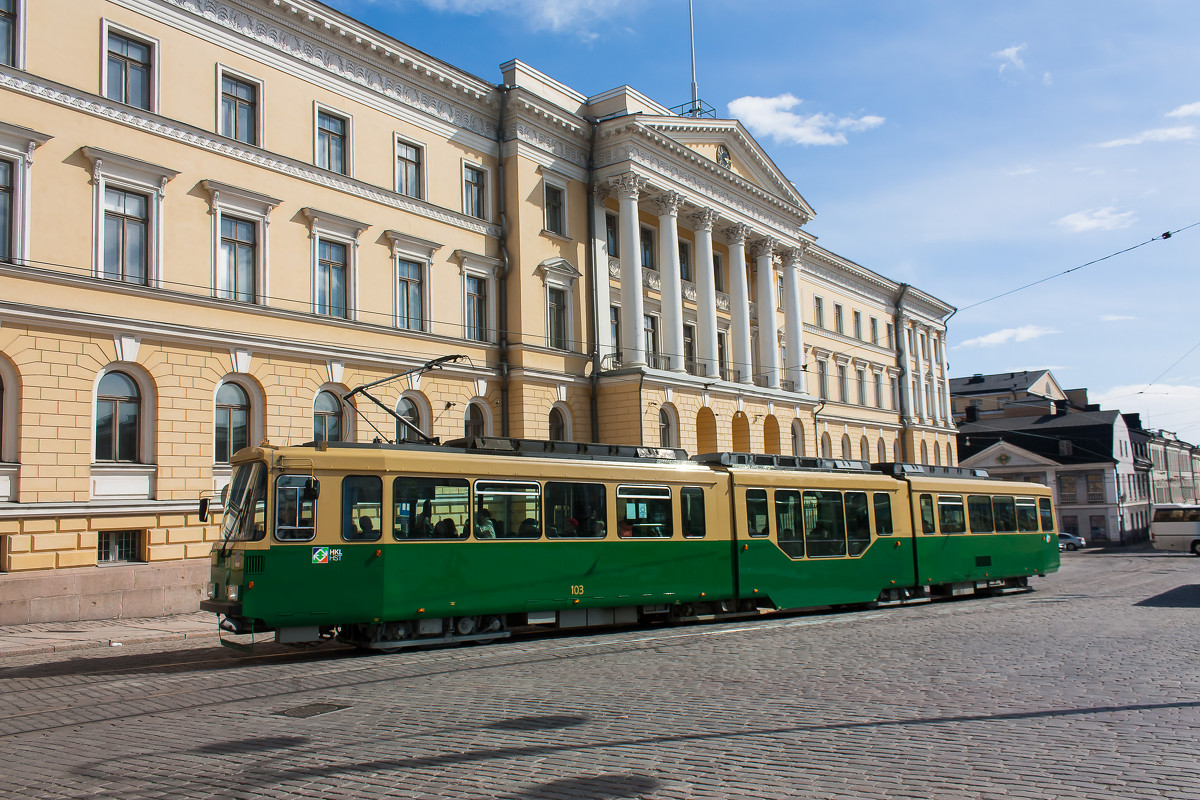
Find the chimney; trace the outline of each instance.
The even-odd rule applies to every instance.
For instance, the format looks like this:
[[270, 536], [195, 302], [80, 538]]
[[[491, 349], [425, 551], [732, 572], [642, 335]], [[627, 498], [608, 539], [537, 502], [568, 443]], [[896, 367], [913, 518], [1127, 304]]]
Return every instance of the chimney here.
[[1054, 415], [1057, 416], [1063, 416], [1068, 413], [1069, 401], [1067, 400], [1055, 400], [1054, 403], [1055, 408]]

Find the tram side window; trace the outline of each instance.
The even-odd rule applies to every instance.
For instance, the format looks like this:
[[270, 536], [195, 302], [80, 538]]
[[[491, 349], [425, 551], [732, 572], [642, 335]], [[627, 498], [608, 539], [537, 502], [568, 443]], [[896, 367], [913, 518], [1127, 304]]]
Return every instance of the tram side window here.
[[968, 514], [971, 533], [992, 533], [995, 529], [994, 525], [992, 501], [991, 496], [972, 495], [968, 497]]
[[936, 533], [936, 528], [933, 501], [931, 494], [922, 494], [919, 499], [919, 506], [923, 534], [932, 534]]
[[999, 533], [1017, 532], [1017, 519], [1014, 498], [1010, 497], [993, 497], [993, 503], [995, 530]]
[[966, 523], [962, 495], [938, 495], [938, 502], [939, 520], [940, 530], [944, 534], [966, 533]]
[[1043, 497], [1039, 499], [1039, 506], [1042, 531], [1051, 532], [1055, 530], [1051, 499]]
[[342, 538], [348, 541], [374, 541], [379, 539], [382, 528], [382, 479], [377, 476], [346, 476], [342, 482]]
[[284, 475], [277, 478], [276, 491], [276, 514], [275, 539], [282, 541], [309, 541], [315, 537], [315, 509], [317, 497], [319, 493], [319, 482], [306, 475]]
[[747, 489], [746, 494], [746, 515], [748, 532], [750, 537], [765, 537], [769, 535], [767, 492], [762, 489]]
[[890, 494], [885, 492], [875, 492], [873, 496], [875, 527], [876, 536], [883, 536], [892, 535], [894, 531], [892, 511]]
[[[599, 484], [546, 482], [545, 492], [548, 538], [604, 538], [607, 527], [607, 512], [605, 486]], [[480, 538], [491, 538], [477, 528], [476, 535]]]
[[475, 505], [477, 515], [482, 519], [486, 513], [493, 523], [496, 539], [538, 539], [541, 535], [541, 516], [540, 512], [541, 492], [539, 484], [532, 482], [510, 482], [476, 481], [475, 486]]
[[846, 556], [847, 550], [845, 523], [842, 496], [840, 492], [832, 491], [804, 491], [803, 496], [806, 547], [809, 557], [827, 557]]
[[393, 482], [393, 538], [399, 540], [462, 539], [469, 534], [469, 488], [467, 480], [448, 478], [398, 477]]
[[684, 538], [704, 538], [706, 534], [706, 523], [704, 497], [703, 489], [699, 487], [683, 487], [680, 492], [681, 520], [683, 534]]
[[848, 552], [849, 556], [857, 556], [866, 551], [870, 544], [871, 534], [867, 495], [865, 492], [846, 492], [844, 497], [846, 517]]
[[1017, 516], [1018, 527], [1020, 532], [1035, 532], [1039, 531], [1037, 506], [1034, 498], [1030, 497], [1018, 497], [1015, 501]]
[[618, 533], [619, 538], [671, 538], [673, 530], [670, 487], [662, 486], [617, 486]]
[[774, 495], [774, 502], [779, 548], [792, 558], [803, 558], [805, 554], [803, 534], [803, 510], [800, 491], [792, 490], [775, 490]]
[[224, 539], [245, 541], [260, 540], [265, 535], [266, 493], [267, 483], [265, 465], [261, 462], [253, 462], [237, 466], [224, 495], [225, 515], [222, 524]]

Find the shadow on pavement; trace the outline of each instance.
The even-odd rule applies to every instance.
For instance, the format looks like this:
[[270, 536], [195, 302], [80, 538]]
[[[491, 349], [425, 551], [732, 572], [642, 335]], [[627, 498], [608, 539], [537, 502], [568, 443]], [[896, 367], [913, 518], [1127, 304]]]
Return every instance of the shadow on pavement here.
[[520, 793], [504, 796], [513, 800], [561, 800], [566, 797], [575, 800], [612, 800], [616, 798], [637, 798], [660, 787], [661, 781], [642, 775], [609, 774], [603, 775], [558, 779], [536, 787], [531, 787]]
[[1183, 585], [1138, 602], [1133, 605], [1144, 607], [1173, 608], [1200, 608], [1200, 583], [1191, 585]]

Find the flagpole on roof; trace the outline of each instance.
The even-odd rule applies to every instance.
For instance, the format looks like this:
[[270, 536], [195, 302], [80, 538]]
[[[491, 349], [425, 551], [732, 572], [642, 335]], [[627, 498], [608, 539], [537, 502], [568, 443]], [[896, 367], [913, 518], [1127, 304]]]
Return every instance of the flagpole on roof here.
[[689, 25], [691, 49], [691, 65], [692, 77], [691, 86], [692, 102], [691, 115], [698, 118], [701, 114], [696, 73], [695, 41], [694, 32], [693, 0], [689, 0]]

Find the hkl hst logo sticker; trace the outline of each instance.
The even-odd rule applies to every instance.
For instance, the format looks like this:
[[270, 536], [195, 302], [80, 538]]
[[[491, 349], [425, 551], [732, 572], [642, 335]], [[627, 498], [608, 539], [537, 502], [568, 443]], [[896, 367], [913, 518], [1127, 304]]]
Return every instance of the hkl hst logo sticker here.
[[340, 561], [342, 557], [342, 550], [337, 548], [319, 547], [312, 547], [312, 564], [323, 564]]

